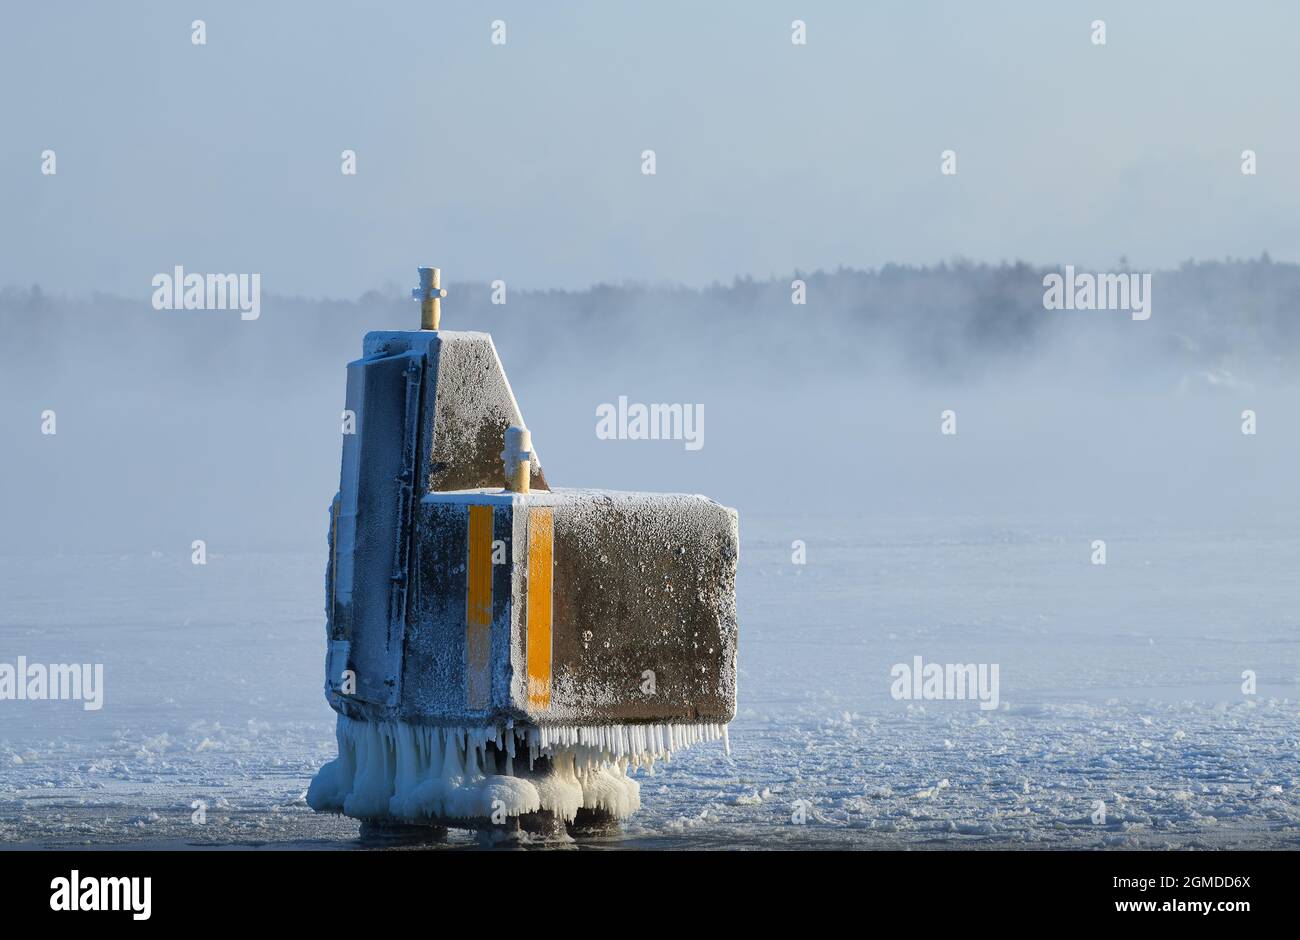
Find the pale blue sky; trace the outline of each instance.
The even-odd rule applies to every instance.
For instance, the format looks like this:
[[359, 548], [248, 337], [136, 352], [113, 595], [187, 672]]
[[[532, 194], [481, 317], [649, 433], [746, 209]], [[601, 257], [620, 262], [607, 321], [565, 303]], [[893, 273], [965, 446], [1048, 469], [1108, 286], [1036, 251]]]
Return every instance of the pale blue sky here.
[[[626, 279], [698, 283], [827, 267], [931, 262], [952, 257], [1105, 267], [1122, 255], [1147, 268], [1228, 255], [1300, 260], [1299, 6], [1282, 3], [939, 3], [935, 2], [537, 3], [30, 3], [8, 8], [0, 35], [0, 283], [150, 297], [150, 277], [179, 263], [194, 271], [260, 272], [265, 292], [347, 297], [389, 282], [407, 287], [417, 263], [440, 264], [449, 282], [504, 278], [514, 287], [573, 287]], [[489, 23], [500, 16], [509, 24], [506, 47], [489, 44]], [[1240, 151], [1259, 153], [1259, 176], [1240, 175]], [[808, 46], [790, 45], [790, 21], [808, 21]], [[40, 152], [57, 150], [58, 176], [40, 175]], [[958, 152], [958, 176], [939, 174], [940, 152]], [[189, 23], [206, 19], [208, 45], [191, 46]], [[358, 151], [358, 175], [338, 172], [343, 149]], [[1107, 20], [1108, 45], [1091, 45], [1089, 23]], [[640, 174], [640, 152], [657, 150], [658, 175]]]

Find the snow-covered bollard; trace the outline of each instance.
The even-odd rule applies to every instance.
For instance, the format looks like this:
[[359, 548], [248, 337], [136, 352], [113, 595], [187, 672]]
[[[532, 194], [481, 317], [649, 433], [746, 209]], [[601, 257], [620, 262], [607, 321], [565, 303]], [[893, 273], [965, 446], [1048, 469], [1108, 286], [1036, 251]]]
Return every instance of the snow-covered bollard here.
[[[357, 416], [355, 433], [344, 436], [340, 492], [332, 504], [327, 574], [327, 700], [338, 713], [338, 758], [320, 770], [307, 795], [312, 807], [376, 822], [468, 827], [485, 830], [581, 828], [628, 816], [641, 805], [634, 773], [680, 748], [724, 737], [735, 708], [737, 515], [702, 496], [550, 488], [489, 335], [440, 330], [436, 321], [420, 331], [369, 333], [360, 359], [348, 365], [347, 409]], [[427, 288], [443, 293], [433, 274]]]

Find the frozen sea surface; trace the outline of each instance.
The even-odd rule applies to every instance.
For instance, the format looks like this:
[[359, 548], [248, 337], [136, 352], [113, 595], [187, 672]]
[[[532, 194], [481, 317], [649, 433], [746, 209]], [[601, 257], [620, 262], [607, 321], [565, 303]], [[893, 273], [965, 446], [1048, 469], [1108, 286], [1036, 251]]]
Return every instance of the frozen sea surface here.
[[[1224, 531], [1105, 525], [1108, 565], [1089, 564], [1096, 529], [1036, 521], [890, 520], [872, 517], [748, 516], [742, 517], [740, 703], [728, 757], [718, 743], [684, 752], [641, 780], [643, 809], [616, 838], [590, 843], [600, 847], [783, 848], [1300, 848], [1300, 538], [1282, 524]], [[204, 567], [175, 552], [127, 556], [0, 557], [0, 661], [104, 663], [105, 707], [92, 713], [74, 702], [0, 702], [0, 846], [261, 846], [348, 849], [360, 846], [356, 821], [313, 814], [303, 800], [312, 773], [334, 754], [333, 715], [321, 696], [323, 555], [211, 555]], [[920, 655], [926, 662], [999, 664], [1000, 707], [982, 711], [974, 701], [895, 701], [890, 668]], [[793, 564], [791, 542], [806, 542], [806, 565]], [[1256, 676], [1256, 694], [1242, 693], [1247, 669]], [[206, 822], [193, 822], [195, 800], [206, 804]], [[473, 836], [453, 834], [450, 845], [474, 845]]]

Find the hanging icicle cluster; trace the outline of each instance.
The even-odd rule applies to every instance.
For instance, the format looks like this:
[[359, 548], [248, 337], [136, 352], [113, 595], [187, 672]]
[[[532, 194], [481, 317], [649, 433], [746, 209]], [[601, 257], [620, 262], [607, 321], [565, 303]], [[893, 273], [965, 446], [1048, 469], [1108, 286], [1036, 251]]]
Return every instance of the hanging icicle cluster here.
[[535, 727], [448, 727], [358, 721], [339, 715], [336, 731], [340, 755], [321, 769], [308, 790], [307, 801], [313, 809], [367, 819], [429, 820], [494, 819], [547, 810], [570, 822], [580, 808], [599, 809], [619, 819], [630, 815], [640, 807], [639, 784], [628, 776], [629, 768], [649, 767], [678, 750], [700, 742], [727, 738], [724, 724], [681, 724]]

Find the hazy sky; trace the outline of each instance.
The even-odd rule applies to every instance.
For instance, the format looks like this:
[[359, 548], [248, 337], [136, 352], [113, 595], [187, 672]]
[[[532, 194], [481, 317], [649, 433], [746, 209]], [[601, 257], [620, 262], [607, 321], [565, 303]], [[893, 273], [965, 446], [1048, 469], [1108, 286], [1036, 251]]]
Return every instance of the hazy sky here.
[[[826, 267], [930, 262], [954, 256], [1105, 267], [1124, 254], [1139, 268], [1228, 255], [1300, 259], [1299, 5], [1279, 3], [670, 3], [23, 3], [7, 8], [0, 34], [0, 283], [149, 297], [151, 276], [180, 264], [195, 272], [261, 272], [264, 292], [347, 297], [390, 282], [407, 287], [417, 263], [440, 264], [448, 281], [503, 278], [513, 287], [573, 287], [626, 279], [700, 283]], [[940, 175], [940, 153], [952, 147], [959, 157], [956, 177]], [[1259, 175], [1241, 175], [1240, 153], [1257, 150]], [[790, 44], [791, 20], [807, 21], [808, 45]], [[206, 20], [207, 46], [191, 45], [190, 22]], [[1090, 22], [1106, 20], [1107, 45], [1091, 44]], [[41, 152], [57, 152], [57, 176], [41, 175]], [[345, 148], [359, 155], [355, 177], [339, 172]], [[491, 45], [490, 23], [506, 20], [507, 44]], [[656, 150], [657, 175], [640, 173], [644, 149]]]

